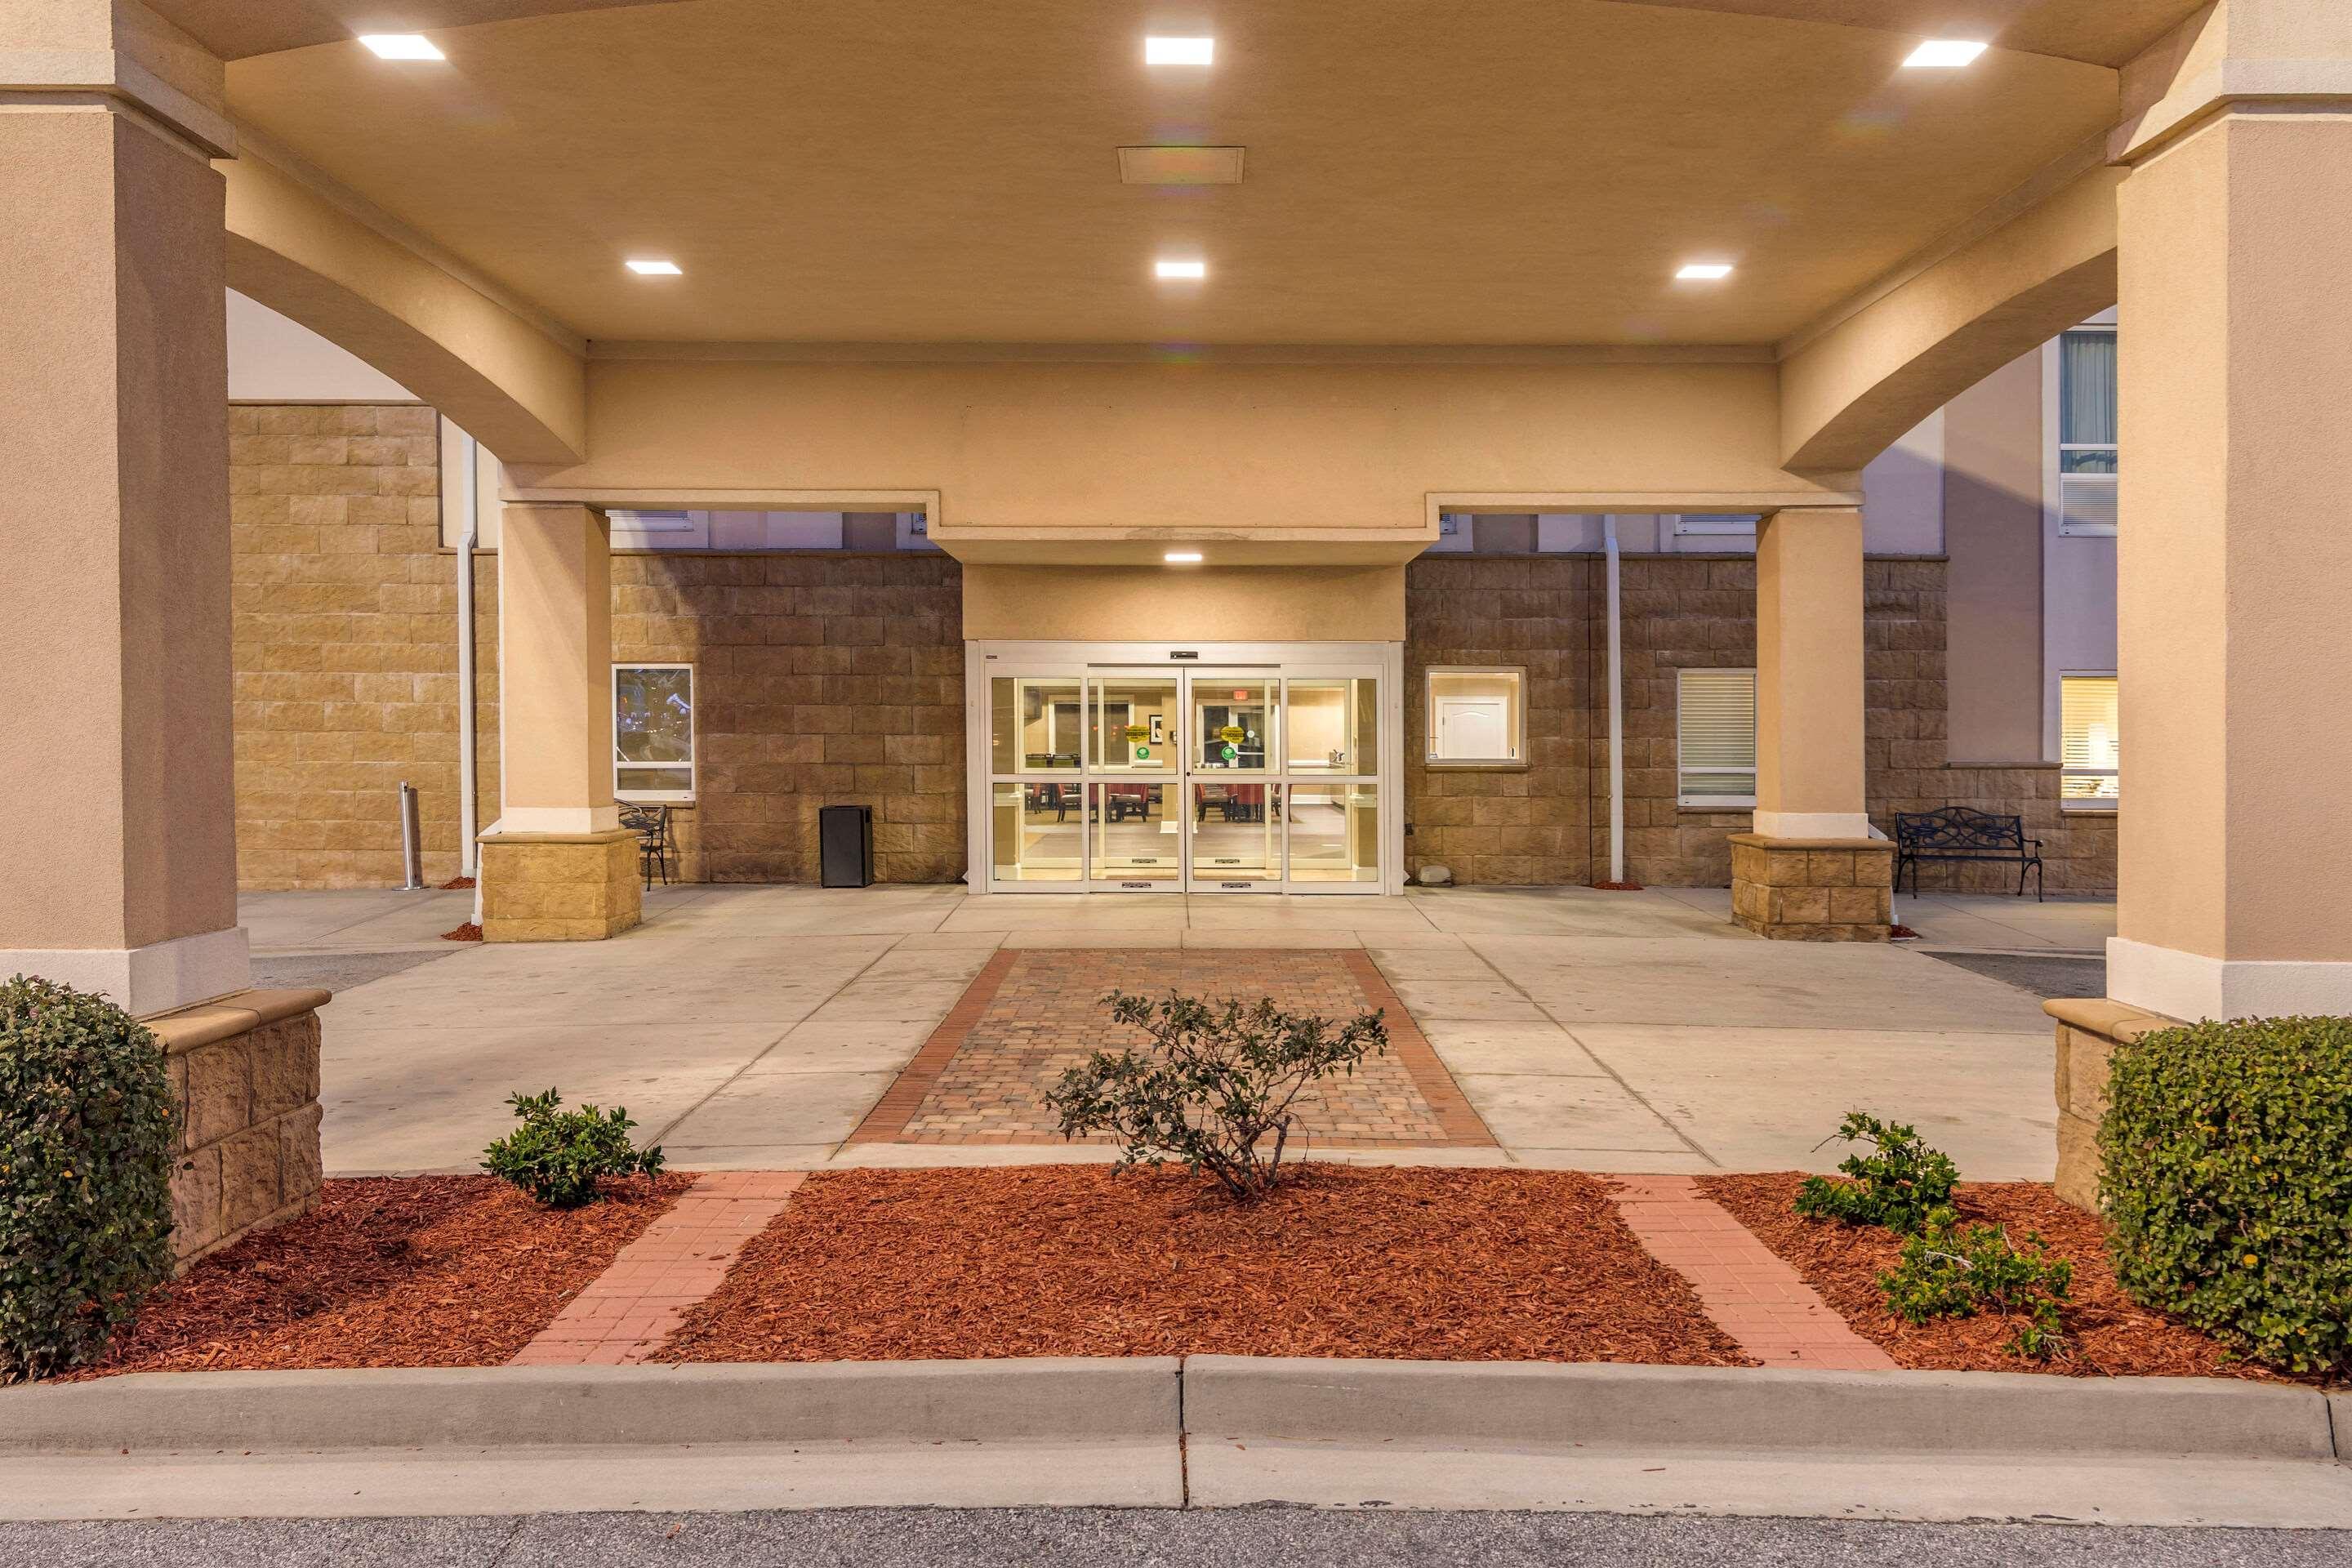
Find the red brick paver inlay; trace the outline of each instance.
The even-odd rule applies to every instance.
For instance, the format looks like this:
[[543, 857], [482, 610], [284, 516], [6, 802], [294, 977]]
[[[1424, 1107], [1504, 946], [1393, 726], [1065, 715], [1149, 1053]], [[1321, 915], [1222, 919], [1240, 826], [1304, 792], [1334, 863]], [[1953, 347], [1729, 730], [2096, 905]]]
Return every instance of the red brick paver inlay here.
[[513, 1357], [514, 1365], [633, 1364], [644, 1361], [677, 1325], [683, 1311], [715, 1290], [741, 1248], [780, 1214], [806, 1173], [706, 1173], [572, 1300], [554, 1321]]
[[1082, 1064], [1091, 1051], [1140, 1042], [1142, 1037], [1110, 1022], [1101, 998], [1114, 989], [1158, 997], [1176, 989], [1216, 1001], [1269, 996], [1282, 1008], [1342, 1020], [1367, 1007], [1385, 1011], [1391, 1049], [1350, 1074], [1326, 1079], [1300, 1098], [1299, 1126], [1318, 1146], [1355, 1148], [1492, 1146], [1494, 1139], [1377, 968], [1361, 950], [1222, 951], [1032, 949], [998, 952], [853, 1134], [851, 1142], [907, 1142], [946, 1145], [1059, 1143], [1055, 1117], [1044, 1099], [1067, 1068]]
[[1860, 1371], [1895, 1370], [1896, 1364], [1883, 1349], [1856, 1334], [1795, 1272], [1728, 1212], [1703, 1195], [1687, 1176], [1622, 1177], [1613, 1197], [1625, 1221], [1649, 1252], [1692, 1281], [1708, 1315], [1747, 1352], [1769, 1367]]

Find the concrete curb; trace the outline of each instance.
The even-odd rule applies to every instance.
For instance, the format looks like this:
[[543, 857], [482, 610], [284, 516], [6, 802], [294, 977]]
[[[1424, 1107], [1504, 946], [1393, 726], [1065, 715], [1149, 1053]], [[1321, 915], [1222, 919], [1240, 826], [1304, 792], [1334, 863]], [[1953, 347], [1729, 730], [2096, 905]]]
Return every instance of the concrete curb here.
[[114, 1454], [119, 1451], [324, 1450], [789, 1443], [848, 1440], [1041, 1442], [1172, 1441], [1181, 1428], [1180, 1363], [1173, 1358], [1042, 1359], [981, 1362], [509, 1367], [154, 1373], [0, 1390], [0, 1454]]
[[1210, 1356], [1167, 1358], [156, 1373], [0, 1390], [0, 1454], [56, 1455], [154, 1451], [514, 1448], [842, 1441], [1078, 1443], [1199, 1437], [1537, 1448], [1601, 1447], [1816, 1454], [1895, 1453], [2027, 1458], [2098, 1456], [2327, 1463], [2352, 1447], [2352, 1396], [2315, 1390], [2207, 1379], [2076, 1379], [2029, 1373], [1812, 1372], [1640, 1365], [1290, 1360]]

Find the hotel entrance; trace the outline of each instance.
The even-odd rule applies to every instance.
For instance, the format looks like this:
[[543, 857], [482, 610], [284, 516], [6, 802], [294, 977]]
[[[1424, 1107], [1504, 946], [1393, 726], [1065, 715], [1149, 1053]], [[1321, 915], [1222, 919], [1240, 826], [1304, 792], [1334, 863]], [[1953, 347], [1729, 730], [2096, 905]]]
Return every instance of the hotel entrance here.
[[1400, 651], [1392, 644], [1166, 645], [969, 644], [977, 890], [1015, 892], [1381, 893], [1401, 891]]

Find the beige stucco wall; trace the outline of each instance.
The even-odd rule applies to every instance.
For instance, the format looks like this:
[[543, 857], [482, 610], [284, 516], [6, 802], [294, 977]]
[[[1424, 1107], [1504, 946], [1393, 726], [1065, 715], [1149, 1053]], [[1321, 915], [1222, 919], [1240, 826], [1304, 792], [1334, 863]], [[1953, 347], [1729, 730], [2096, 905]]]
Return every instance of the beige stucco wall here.
[[499, 661], [503, 695], [501, 832], [586, 834], [615, 826], [613, 800], [612, 584], [608, 522], [604, 513], [578, 505], [508, 505], [502, 517], [499, 561]]
[[2042, 757], [2043, 536], [2042, 467], [2044, 453], [2041, 353], [2014, 361], [1948, 405], [1945, 418], [1944, 518], [1948, 570], [1949, 750], [1956, 760], [1985, 763], [2037, 763]]
[[[1757, 795], [1759, 833], [1783, 831], [1771, 816], [1857, 818], [1864, 808], [1864, 612], [1862, 521], [1858, 510], [1769, 514], [1759, 525], [1757, 551]], [[1816, 837], [1819, 830], [1807, 826], [1791, 837]]]
[[1403, 566], [1217, 568], [1210, 567], [1063, 567], [974, 564], [964, 568], [964, 636], [971, 640], [1118, 640], [1185, 638], [1210, 641], [1396, 641], [1405, 635]]
[[0, 949], [128, 949], [235, 926], [226, 575], [226, 363], [218, 176], [159, 134], [94, 104], [0, 114], [0, 494], [5, 494], [7, 568], [0, 574], [0, 658], [24, 685], [0, 759], [0, 793], [30, 814], [19, 833], [53, 813], [74, 824], [0, 871]]

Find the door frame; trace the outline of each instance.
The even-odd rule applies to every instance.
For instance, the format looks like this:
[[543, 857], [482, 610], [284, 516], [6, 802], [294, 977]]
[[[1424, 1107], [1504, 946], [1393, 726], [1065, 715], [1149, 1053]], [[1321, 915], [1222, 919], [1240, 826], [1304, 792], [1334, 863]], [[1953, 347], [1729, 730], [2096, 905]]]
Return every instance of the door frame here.
[[[1381, 876], [1374, 883], [1306, 883], [1270, 879], [1250, 891], [1321, 896], [1402, 895], [1404, 886], [1404, 661], [1402, 642], [1098, 642], [1001, 640], [966, 641], [967, 890], [972, 897], [1001, 893], [1057, 895], [1122, 890], [1089, 881], [1084, 852], [1077, 879], [1067, 883], [991, 883], [993, 781], [991, 767], [991, 680], [999, 674], [1048, 678], [1112, 672], [1201, 671], [1250, 672], [1276, 682], [1292, 676], [1307, 679], [1376, 673], [1381, 685], [1375, 783], [1380, 798]], [[1189, 720], [1189, 682], [1181, 680], [1179, 767], [1174, 777], [1180, 810], [1191, 812], [1191, 770], [1184, 765], [1194, 738], [1180, 731]], [[1172, 890], [1190, 886], [1192, 836], [1188, 827], [1180, 833], [1185, 862]], [[1083, 786], [1088, 771], [1086, 757], [1070, 781]], [[1281, 724], [1280, 690], [1276, 690], [1274, 723]], [[1091, 725], [1082, 723], [1082, 743], [1091, 735]], [[1284, 772], [1269, 769], [1268, 780], [1283, 778]]]

